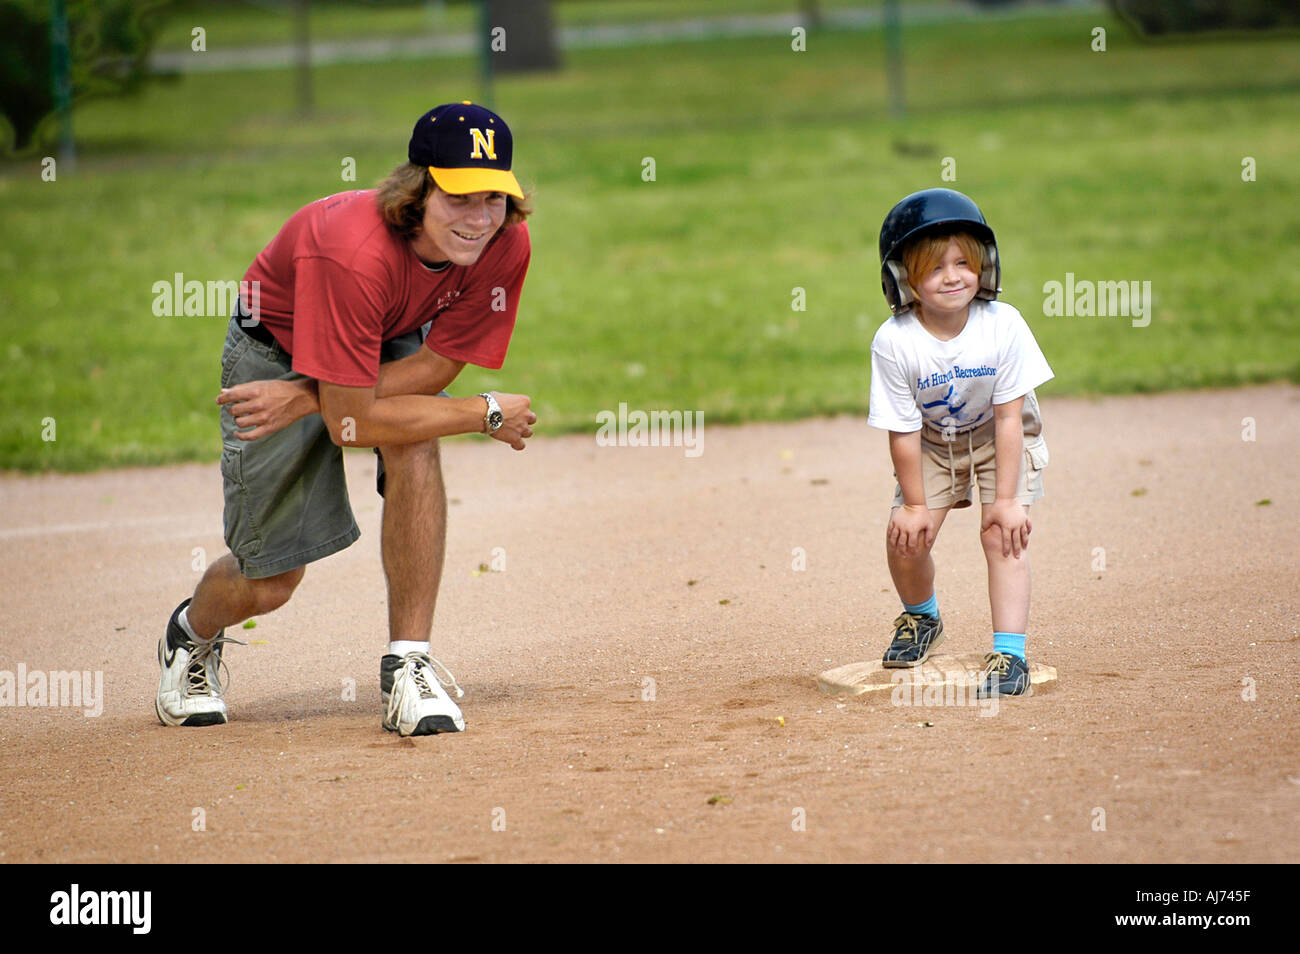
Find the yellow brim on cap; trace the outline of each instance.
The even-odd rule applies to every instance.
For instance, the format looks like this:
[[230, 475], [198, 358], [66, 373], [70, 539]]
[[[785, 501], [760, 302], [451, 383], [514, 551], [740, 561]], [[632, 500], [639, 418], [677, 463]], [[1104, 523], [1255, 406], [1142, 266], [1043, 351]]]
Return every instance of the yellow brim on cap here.
[[477, 192], [501, 192], [524, 200], [524, 194], [516, 178], [511, 171], [476, 167], [454, 168], [428, 168], [438, 186], [444, 191], [451, 194], [465, 194]]

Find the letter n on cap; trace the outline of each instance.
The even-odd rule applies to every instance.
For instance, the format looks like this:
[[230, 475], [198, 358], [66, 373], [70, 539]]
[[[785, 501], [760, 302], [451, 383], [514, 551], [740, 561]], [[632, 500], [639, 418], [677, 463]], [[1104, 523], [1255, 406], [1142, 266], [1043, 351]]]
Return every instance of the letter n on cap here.
[[476, 128], [470, 129], [474, 149], [471, 154], [471, 158], [482, 158], [485, 151], [488, 158], [494, 162], [497, 158], [494, 146], [495, 129], [488, 128], [485, 138], [483, 130]]

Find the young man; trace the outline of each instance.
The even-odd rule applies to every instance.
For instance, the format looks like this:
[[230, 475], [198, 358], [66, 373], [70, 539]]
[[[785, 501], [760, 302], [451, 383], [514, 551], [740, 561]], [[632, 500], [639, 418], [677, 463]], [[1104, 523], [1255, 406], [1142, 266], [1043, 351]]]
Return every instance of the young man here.
[[384, 728], [407, 736], [464, 730], [463, 715], [442, 687], [463, 695], [450, 673], [430, 656], [430, 633], [443, 562], [446, 505], [437, 438], [482, 431], [522, 451], [536, 421], [527, 396], [495, 393], [455, 399], [444, 392], [467, 362], [497, 370], [504, 361], [531, 252], [525, 219], [532, 209], [512, 172], [512, 136], [503, 119], [490, 111], [466, 102], [435, 107], [417, 122], [408, 147], [408, 160], [374, 190], [343, 193], [315, 201], [294, 214], [244, 275], [249, 295], [232, 318], [224, 348], [221, 390], [226, 541], [232, 552], [210, 565], [191, 598], [178, 605], [158, 646], [161, 675], [155, 710], [164, 725], [213, 725], [228, 721], [220, 676], [224, 628], [283, 606], [303, 578], [305, 565], [349, 546], [360, 535], [348, 502], [341, 446], [374, 447], [380, 456], [378, 490], [384, 497], [382, 555], [389, 596], [389, 649], [380, 662]]

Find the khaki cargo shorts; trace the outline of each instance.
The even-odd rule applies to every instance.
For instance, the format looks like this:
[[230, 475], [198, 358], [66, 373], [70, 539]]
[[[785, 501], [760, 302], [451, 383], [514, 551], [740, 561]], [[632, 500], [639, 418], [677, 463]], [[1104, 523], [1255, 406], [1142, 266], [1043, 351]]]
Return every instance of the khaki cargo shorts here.
[[[969, 432], [952, 434], [952, 440], [945, 440], [944, 434], [925, 425], [921, 430], [922, 470], [927, 506], [931, 510], [949, 508], [959, 509], [972, 506], [976, 490], [981, 504], [993, 504], [996, 498], [995, 422], [991, 420]], [[1041, 432], [1041, 421], [1038, 417], [1036, 400], [1032, 404], [1027, 396], [1025, 406], [1025, 436], [1016, 500], [1027, 507], [1044, 496], [1042, 474], [1049, 462], [1049, 453]], [[904, 502], [901, 486], [896, 485], [893, 507], [901, 507]]]

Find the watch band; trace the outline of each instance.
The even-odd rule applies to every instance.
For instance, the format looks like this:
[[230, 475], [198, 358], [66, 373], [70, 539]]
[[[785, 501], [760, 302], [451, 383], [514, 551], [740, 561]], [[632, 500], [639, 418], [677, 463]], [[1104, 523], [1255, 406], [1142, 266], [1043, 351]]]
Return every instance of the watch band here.
[[504, 420], [504, 416], [499, 404], [491, 393], [485, 392], [477, 395], [484, 398], [487, 404], [487, 410], [484, 417], [482, 433], [493, 434], [500, 428]]

